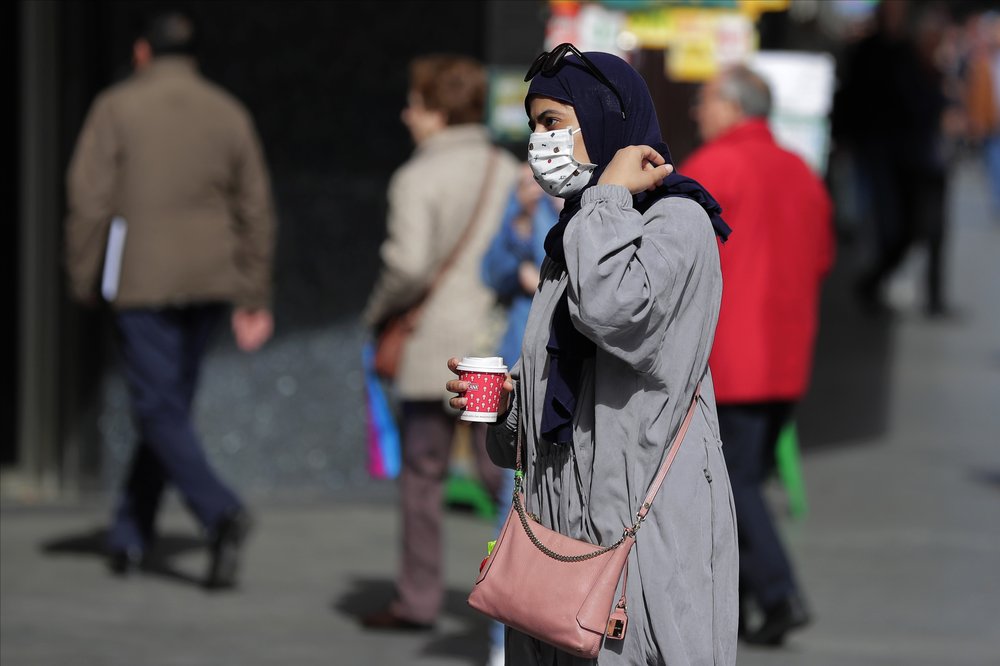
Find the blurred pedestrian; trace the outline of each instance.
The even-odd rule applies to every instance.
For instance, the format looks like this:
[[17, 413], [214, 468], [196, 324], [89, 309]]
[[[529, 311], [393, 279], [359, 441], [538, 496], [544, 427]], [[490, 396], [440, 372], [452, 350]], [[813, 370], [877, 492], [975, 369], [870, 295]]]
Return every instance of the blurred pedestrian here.
[[[400, 506], [402, 514], [401, 564], [394, 598], [388, 606], [362, 618], [362, 625], [375, 629], [428, 629], [435, 623], [443, 603], [442, 554], [443, 485], [447, 474], [457, 414], [449, 410], [443, 386], [448, 373], [442, 362], [456, 348], [471, 356], [493, 356], [496, 338], [487, 334], [495, 297], [479, 278], [482, 256], [500, 223], [508, 193], [516, 178], [517, 163], [512, 155], [492, 145], [483, 120], [486, 98], [485, 67], [469, 57], [430, 54], [411, 62], [408, 103], [401, 116], [416, 146], [413, 156], [394, 172], [389, 188], [388, 236], [381, 248], [382, 268], [364, 314], [365, 323], [377, 332], [390, 316], [420, 301], [434, 282], [406, 344], [394, 385], [401, 402], [402, 469], [400, 476]], [[481, 480], [495, 499], [501, 483], [501, 472], [485, 455], [483, 425], [472, 425], [472, 446]], [[434, 276], [451, 255], [454, 259], [438, 280]], [[456, 247], [467, 233], [464, 247]]]
[[970, 139], [983, 150], [995, 214], [1000, 219], [1000, 12], [990, 12], [982, 14], [976, 24], [976, 31], [972, 36], [973, 46], [968, 65], [966, 91], [966, 102]]
[[243, 503], [209, 465], [193, 422], [192, 409], [203, 353], [217, 324], [232, 303], [231, 325], [238, 346], [245, 351], [256, 351], [272, 335], [271, 264], [275, 223], [266, 163], [250, 114], [238, 100], [201, 76], [194, 56], [198, 32], [190, 16], [169, 11], [155, 17], [133, 47], [135, 74], [98, 95], [86, 118], [69, 167], [66, 257], [72, 295], [82, 303], [96, 303], [102, 260], [114, 262], [114, 243], [105, 249], [112, 217], [123, 219], [125, 234], [117, 285], [112, 277], [101, 285], [108, 299], [113, 295], [114, 317], [132, 404], [140, 436], [115, 513], [109, 537], [110, 567], [121, 574], [140, 564], [155, 543], [157, 513], [166, 484], [174, 485], [208, 536], [211, 554], [205, 585], [216, 589], [236, 584], [240, 550], [252, 521]]
[[557, 220], [564, 201], [545, 193], [535, 180], [529, 165], [523, 164], [518, 179], [510, 193], [500, 226], [484, 256], [481, 270], [484, 283], [499, 297], [507, 311], [507, 325], [497, 351], [511, 368], [520, 356], [524, 329], [533, 296], [539, 284], [541, 263], [545, 256], [544, 243], [547, 234]]
[[[772, 96], [765, 80], [744, 66], [727, 69], [701, 87], [695, 112], [698, 128], [705, 143], [681, 167], [682, 172], [704, 182], [718, 198], [733, 229], [733, 239], [720, 251], [724, 285], [720, 315], [710, 361], [716, 388], [720, 429], [735, 500], [740, 551], [741, 628], [748, 643], [779, 645], [787, 632], [808, 623], [809, 616], [787, 555], [782, 547], [761, 491], [775, 464], [775, 448], [780, 430], [790, 419], [795, 402], [807, 391], [817, 328], [821, 281], [832, 265], [834, 249], [831, 202], [822, 182], [799, 157], [777, 145], [767, 125]], [[745, 627], [747, 603], [755, 602], [765, 616], [760, 626]]]
[[[525, 103], [533, 133], [528, 148], [533, 172], [544, 190], [566, 200], [558, 221], [545, 240], [546, 256], [525, 331], [521, 359], [503, 388], [511, 407], [487, 433], [490, 453], [497, 462], [513, 468], [519, 427], [523, 436], [525, 505], [546, 528], [605, 547], [615, 543], [635, 521], [647, 492], [689, 410], [694, 417], [627, 561], [628, 623], [622, 640], [606, 640], [597, 660], [598, 664], [735, 664], [738, 557], [730, 487], [718, 433], [713, 383], [707, 364], [723, 289], [716, 236], [729, 234], [714, 198], [695, 181], [675, 174], [648, 89], [640, 75], [626, 61], [607, 53], [581, 53], [568, 43], [538, 57], [528, 73], [531, 83]], [[507, 664], [570, 664], [584, 661], [516, 630], [507, 629]], [[454, 407], [463, 408], [468, 384], [454, 378], [448, 384]]]
[[[484, 283], [496, 293], [507, 309], [507, 326], [497, 351], [511, 368], [520, 357], [522, 340], [533, 296], [540, 282], [540, 267], [545, 255], [544, 240], [551, 227], [557, 222], [562, 200], [546, 194], [535, 180], [529, 164], [524, 164], [512, 191], [499, 229], [483, 258], [482, 275]], [[491, 646], [489, 666], [498, 666], [504, 664], [504, 625], [493, 621], [491, 628]], [[500, 496], [498, 530], [503, 528], [513, 491], [513, 470], [504, 469]]]
[[946, 166], [943, 130], [948, 103], [941, 74], [917, 47], [911, 33], [912, 19], [908, 0], [895, 0], [881, 3], [876, 10], [876, 29], [847, 52], [844, 58], [833, 110], [833, 133], [837, 142], [856, 156], [859, 184], [875, 236], [873, 256], [856, 283], [856, 294], [863, 309], [873, 315], [888, 312], [885, 292], [887, 284], [917, 242], [924, 242], [928, 251], [925, 297], [926, 314], [936, 316], [948, 313], [944, 293], [943, 246], [946, 228]]

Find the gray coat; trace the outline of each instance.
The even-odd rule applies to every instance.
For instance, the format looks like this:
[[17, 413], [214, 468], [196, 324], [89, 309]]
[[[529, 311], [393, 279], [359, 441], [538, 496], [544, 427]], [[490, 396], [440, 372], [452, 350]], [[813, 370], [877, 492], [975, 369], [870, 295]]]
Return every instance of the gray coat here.
[[[708, 217], [698, 203], [682, 198], [661, 199], [643, 215], [634, 210], [629, 192], [621, 186], [598, 185], [584, 192], [581, 211], [570, 221], [564, 236], [568, 273], [547, 260], [526, 328], [521, 362], [515, 369], [517, 399], [506, 420], [490, 428], [488, 447], [495, 462], [512, 468], [517, 418], [525, 425], [527, 506], [545, 525], [570, 536], [603, 545], [615, 542], [633, 518], [691, 402], [696, 385], [701, 381], [701, 395], [688, 433], [630, 553], [628, 585], [629, 623], [624, 641], [607, 641], [597, 661], [602, 664], [734, 665], [738, 606], [738, 557], [732, 497], [721, 445], [708, 359], [718, 315], [722, 286], [717, 243]], [[548, 367], [546, 348], [553, 309], [567, 288], [572, 323], [598, 346], [595, 357], [585, 363], [575, 416], [573, 446], [556, 446], [538, 438]], [[513, 631], [508, 633], [507, 662], [513, 664], [577, 664], [586, 662]]]

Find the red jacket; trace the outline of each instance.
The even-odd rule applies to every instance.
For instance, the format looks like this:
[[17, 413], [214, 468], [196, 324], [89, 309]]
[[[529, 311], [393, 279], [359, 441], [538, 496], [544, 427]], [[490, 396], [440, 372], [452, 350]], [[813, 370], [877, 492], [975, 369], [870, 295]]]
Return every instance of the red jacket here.
[[680, 168], [680, 173], [700, 181], [723, 207], [723, 217], [733, 230], [728, 242], [720, 247], [723, 287], [720, 315], [710, 362], [718, 403], [798, 400], [807, 389], [817, 328], [821, 280], [832, 265], [834, 254], [830, 199], [822, 182], [798, 156], [776, 145], [765, 120], [755, 119], [741, 123], [696, 151]]

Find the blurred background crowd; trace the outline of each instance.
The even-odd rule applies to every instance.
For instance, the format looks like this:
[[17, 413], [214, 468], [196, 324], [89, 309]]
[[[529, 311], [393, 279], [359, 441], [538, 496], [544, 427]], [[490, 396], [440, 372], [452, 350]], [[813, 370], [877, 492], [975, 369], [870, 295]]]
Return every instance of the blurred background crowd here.
[[[873, 178], [893, 179], [893, 164], [904, 163], [922, 175], [898, 186], [901, 199], [923, 191], [961, 159], [991, 160], [995, 180], [997, 17], [986, 2], [900, 2], [890, 27], [920, 60], [910, 64], [873, 40], [877, 3], [864, 0], [720, 2], [521, 2], [286, 3], [188, 3], [202, 26], [201, 70], [245, 103], [256, 122], [272, 177], [278, 227], [274, 281], [275, 339], [252, 361], [235, 353], [233, 341], [218, 337], [207, 362], [219, 368], [205, 378], [200, 416], [207, 447], [247, 493], [262, 497], [288, 493], [317, 495], [365, 482], [364, 420], [360, 352], [366, 332], [358, 319], [378, 271], [378, 246], [385, 233], [386, 186], [393, 170], [409, 156], [413, 146], [398, 116], [405, 103], [407, 63], [418, 54], [441, 51], [472, 55], [490, 66], [488, 122], [495, 140], [523, 159], [528, 129], [523, 117], [523, 71], [540, 50], [565, 41], [626, 56], [649, 82], [675, 162], [679, 165], [700, 144], [692, 108], [698, 88], [723, 62], [747, 60], [770, 79], [776, 96], [771, 125], [783, 143], [801, 154], [826, 180], [836, 201], [835, 220], [843, 250], [838, 261], [855, 278], [873, 268], [866, 291], [852, 283], [871, 307], [880, 307], [870, 286], [884, 280], [912, 244], [934, 243], [923, 229], [879, 230], [892, 216], [876, 206], [904, 206], [871, 193]], [[66, 497], [113, 488], [129, 453], [133, 435], [104, 313], [78, 310], [67, 297], [60, 249], [65, 201], [64, 175], [77, 134], [96, 92], [131, 72], [131, 43], [146, 16], [168, 4], [100, 1], [14, 3], [6, 11], [11, 88], [18, 91], [7, 187], [15, 221], [4, 264], [15, 309], [5, 364], [9, 393], [0, 448], [7, 494], [23, 498]], [[927, 307], [946, 308], [947, 266], [940, 267], [940, 296]], [[879, 259], [879, 233], [893, 235], [893, 257]], [[873, 163], [864, 151], [890, 156]]]
[[[399, 116], [406, 103], [409, 62], [430, 52], [468, 55], [487, 65], [489, 94], [485, 122], [492, 140], [521, 161], [526, 157], [525, 70], [539, 52], [570, 41], [583, 51], [608, 51], [627, 59], [646, 79], [675, 163], [681, 165], [701, 144], [695, 111], [701, 87], [727, 65], [745, 63], [768, 81], [774, 98], [769, 121], [778, 142], [801, 157], [826, 184], [832, 201], [837, 260], [824, 289], [812, 387], [797, 412], [798, 444], [803, 452], [880, 437], [888, 425], [890, 330], [896, 317], [913, 315], [924, 325], [964, 322], [969, 306], [949, 281], [954, 177], [959, 168], [978, 179], [982, 211], [1000, 229], [1000, 6], [985, 0], [709, 0], [298, 2], [19, 1], [5, 5], [3, 27], [15, 107], [5, 184], [13, 218], [3, 264], [13, 307], [4, 375], [7, 386], [0, 440], [0, 491], [5, 508], [109, 501], [126, 473], [136, 436], [123, 369], [114, 349], [108, 308], [79, 308], [69, 295], [62, 252], [67, 165], [96, 93], [131, 74], [134, 38], [150, 14], [180, 6], [196, 18], [201, 31], [199, 63], [203, 73], [246, 105], [258, 132], [271, 178], [277, 231], [274, 255], [274, 336], [255, 355], [242, 355], [230, 336], [216, 336], [209, 345], [195, 414], [209, 460], [250, 505], [363, 497], [394, 475], [373, 467], [362, 351], [371, 334], [361, 316], [379, 272], [390, 176], [412, 154], [413, 142]], [[455, 479], [449, 499], [482, 507], [482, 492]], [[453, 454], [456, 478], [470, 470], [468, 443]]]

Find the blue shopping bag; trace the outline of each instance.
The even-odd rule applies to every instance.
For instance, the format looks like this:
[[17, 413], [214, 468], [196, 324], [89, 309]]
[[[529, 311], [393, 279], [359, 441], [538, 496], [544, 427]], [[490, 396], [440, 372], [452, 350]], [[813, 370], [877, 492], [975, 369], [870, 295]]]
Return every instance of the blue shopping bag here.
[[377, 479], [395, 479], [399, 474], [401, 463], [401, 453], [399, 431], [387, 397], [381, 381], [374, 371], [374, 344], [368, 341], [363, 348], [363, 362], [366, 403], [368, 469], [371, 476]]

